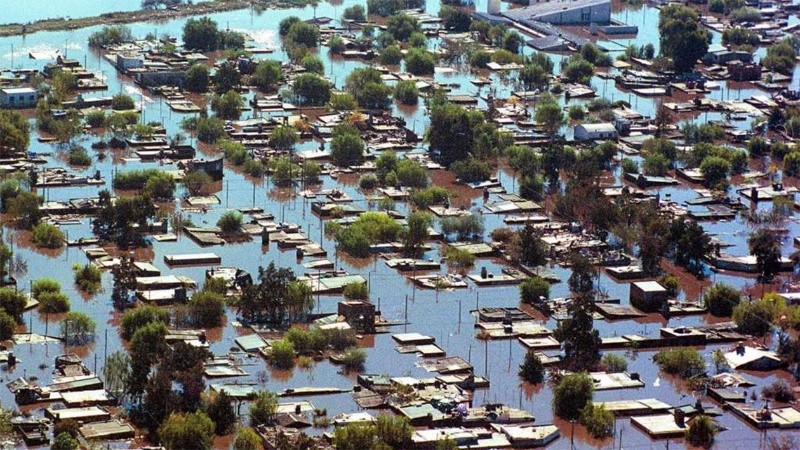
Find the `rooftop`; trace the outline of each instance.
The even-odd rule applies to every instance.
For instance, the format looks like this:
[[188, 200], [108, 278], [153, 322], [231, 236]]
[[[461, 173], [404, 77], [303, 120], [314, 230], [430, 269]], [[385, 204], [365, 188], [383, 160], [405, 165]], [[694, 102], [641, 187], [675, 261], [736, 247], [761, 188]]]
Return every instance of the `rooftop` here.
[[568, 1], [555, 1], [535, 3], [523, 8], [514, 9], [503, 12], [502, 15], [512, 20], [520, 21], [521, 20], [534, 20], [538, 17], [555, 13], [569, 11], [586, 7], [610, 4], [610, 0], [570, 0]]

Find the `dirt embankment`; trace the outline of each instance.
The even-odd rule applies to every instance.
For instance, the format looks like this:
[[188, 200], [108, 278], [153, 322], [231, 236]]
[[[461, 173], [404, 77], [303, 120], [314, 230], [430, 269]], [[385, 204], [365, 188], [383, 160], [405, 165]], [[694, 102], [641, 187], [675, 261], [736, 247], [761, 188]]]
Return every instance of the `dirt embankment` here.
[[[46, 19], [25, 24], [0, 24], [0, 37], [29, 34], [41, 31], [56, 31], [77, 29], [87, 27], [101, 25], [124, 24], [137, 22], [160, 21], [195, 15], [202, 15], [248, 8], [254, 3], [249, 0], [231, 0], [229, 1], [217, 1], [188, 5], [183, 5], [177, 9], [155, 10], [144, 10], [108, 13], [97, 16], [75, 19], [60, 18], [54, 19]], [[281, 2], [256, 2], [260, 7], [282, 7]]]

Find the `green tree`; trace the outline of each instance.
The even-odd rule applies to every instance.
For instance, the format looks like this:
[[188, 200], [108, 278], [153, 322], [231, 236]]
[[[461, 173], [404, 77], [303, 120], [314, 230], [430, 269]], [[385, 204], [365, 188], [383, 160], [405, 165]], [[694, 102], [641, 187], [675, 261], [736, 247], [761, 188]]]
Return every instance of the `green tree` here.
[[538, 276], [533, 276], [520, 283], [520, 301], [524, 303], [532, 304], [540, 302], [542, 298], [546, 300], [549, 299], [550, 293], [550, 284], [544, 279]]
[[399, 65], [403, 58], [403, 53], [398, 45], [389, 45], [382, 50], [379, 55], [379, 60], [382, 64], [391, 65]]
[[215, 425], [213, 421], [203, 412], [196, 412], [185, 414], [170, 414], [169, 416], [159, 429], [158, 435], [162, 444], [168, 450], [212, 448]]
[[704, 295], [703, 299], [706, 307], [713, 316], [720, 317], [731, 317], [735, 306], [738, 305], [741, 299], [741, 293], [733, 287], [723, 283], [718, 283], [709, 288]]
[[57, 314], [66, 312], [70, 310], [70, 304], [69, 299], [63, 292], [45, 292], [40, 294], [38, 298], [39, 304], [39, 310], [44, 313], [48, 313]]
[[217, 23], [208, 17], [202, 17], [198, 19], [190, 18], [185, 24], [183, 30], [183, 38], [184, 46], [189, 49], [193, 49], [201, 51], [209, 51], [216, 50], [218, 29], [217, 28]]
[[272, 392], [266, 391], [262, 391], [257, 394], [250, 407], [250, 418], [251, 426], [268, 425], [273, 422], [277, 414], [278, 402], [277, 396]]
[[119, 350], [109, 355], [103, 369], [103, 375], [105, 388], [114, 395], [120, 396], [127, 392], [131, 368], [131, 360], [127, 353], [123, 350]]
[[542, 127], [546, 134], [553, 136], [556, 134], [565, 121], [563, 111], [556, 101], [546, 101], [539, 104], [535, 112], [535, 119]]
[[84, 313], [72, 311], [66, 314], [61, 323], [61, 331], [65, 341], [71, 345], [82, 345], [94, 340], [95, 336], [96, 325], [93, 319]]
[[29, 127], [27, 119], [19, 113], [14, 111], [0, 111], [0, 155], [7, 155], [14, 152], [26, 152], [30, 141]]
[[223, 233], [237, 233], [241, 231], [243, 220], [242, 214], [237, 211], [228, 211], [221, 216], [217, 223], [217, 225]]
[[771, 281], [774, 276], [779, 273], [781, 266], [781, 253], [780, 238], [775, 231], [767, 229], [760, 229], [753, 232], [748, 238], [748, 247], [750, 254], [756, 257], [756, 269], [759, 275], [759, 279], [763, 284]]
[[296, 354], [293, 344], [289, 340], [283, 339], [273, 343], [270, 349], [269, 358], [270, 363], [276, 368], [286, 370], [290, 369], [294, 367]]
[[662, 56], [672, 58], [675, 69], [680, 73], [691, 71], [698, 59], [703, 57], [707, 52], [710, 39], [710, 34], [701, 24], [697, 13], [694, 9], [680, 5], [668, 5], [661, 9], [658, 28], [659, 30]]
[[209, 69], [205, 65], [199, 64], [194, 64], [185, 72], [184, 87], [185, 89], [191, 92], [202, 93], [208, 92], [210, 81]]
[[331, 98], [331, 87], [329, 82], [315, 74], [300, 74], [294, 81], [292, 88], [292, 92], [294, 96], [294, 101], [303, 106], [321, 106], [326, 104]]
[[519, 377], [525, 381], [532, 384], [538, 384], [544, 382], [545, 369], [539, 356], [532, 350], [527, 350], [523, 363], [520, 365], [518, 373]]
[[224, 306], [225, 302], [224, 296], [214, 292], [204, 291], [193, 295], [188, 302], [189, 312], [193, 322], [196, 326], [203, 327], [219, 327], [225, 312]]
[[585, 425], [591, 436], [597, 439], [600, 439], [611, 435], [613, 431], [614, 421], [614, 414], [606, 409], [603, 405], [596, 405], [590, 402], [581, 410], [580, 422]]
[[237, 91], [233, 90], [229, 90], [224, 94], [220, 96], [214, 96], [211, 101], [211, 108], [218, 117], [225, 120], [238, 120], [241, 114], [241, 111], [244, 105], [244, 101]]
[[0, 288], [0, 308], [17, 321], [17, 323], [22, 323], [22, 315], [27, 304], [27, 300], [24, 294], [12, 288], [6, 287], [4, 288]]
[[18, 227], [25, 229], [30, 229], [38, 224], [43, 214], [39, 209], [42, 199], [34, 193], [25, 191], [27, 192], [21, 192], [15, 197], [10, 199], [6, 202], [9, 215], [15, 219]]
[[744, 301], [740, 302], [733, 310], [733, 319], [737, 326], [738, 331], [745, 334], [757, 336], [762, 336], [766, 334], [771, 330], [773, 321], [785, 310], [785, 304], [779, 296], [767, 295], [762, 299], [748, 302]]
[[552, 405], [554, 414], [559, 417], [566, 420], [576, 420], [580, 418], [581, 412], [593, 399], [594, 384], [590, 376], [584, 372], [580, 373], [571, 373], [564, 376], [553, 390], [553, 396]]
[[219, 95], [225, 94], [237, 88], [241, 82], [241, 74], [235, 61], [223, 61], [219, 66], [214, 76], [215, 92]]
[[350, 300], [366, 300], [369, 296], [368, 287], [365, 283], [356, 282], [348, 284], [344, 287], [343, 294], [344, 298]]
[[380, 72], [372, 68], [357, 68], [348, 75], [345, 84], [345, 90], [351, 94], [357, 101], [361, 107], [368, 109], [384, 109], [389, 107], [391, 101], [389, 97], [391, 90], [382, 80]]
[[628, 364], [626, 359], [622, 356], [617, 355], [612, 353], [606, 353], [603, 357], [601, 362], [608, 372], [615, 373], [626, 372]]
[[80, 448], [79, 442], [75, 439], [67, 432], [60, 432], [55, 438], [51, 447], [50, 446], [51, 450], [76, 450]]
[[685, 347], [659, 351], [653, 358], [663, 371], [669, 374], [676, 375], [682, 378], [690, 378], [704, 373], [706, 369], [706, 364], [704, 359], [696, 349]]
[[415, 75], [426, 75], [433, 74], [435, 65], [433, 54], [422, 49], [412, 48], [406, 53], [405, 60], [405, 67], [408, 72]]
[[133, 98], [125, 93], [120, 93], [113, 96], [111, 104], [112, 110], [117, 111], [121, 111], [132, 110], [136, 108], [136, 106]]
[[429, 238], [429, 228], [432, 220], [428, 214], [417, 212], [412, 212], [407, 219], [408, 228], [405, 234], [404, 245], [404, 254], [411, 256], [418, 256], [422, 248]]
[[387, 21], [387, 30], [393, 37], [399, 41], [407, 41], [412, 34], [421, 30], [421, 28], [417, 19], [403, 13], [390, 16]]
[[690, 426], [686, 431], [686, 439], [691, 445], [699, 447], [708, 448], [712, 446], [717, 429], [710, 417], [706, 415], [699, 415], [691, 420]]
[[253, 72], [251, 79], [253, 83], [260, 89], [264, 91], [273, 90], [279, 83], [282, 77], [282, 70], [280, 62], [273, 60], [266, 60], [258, 63]]
[[17, 324], [14, 318], [10, 315], [4, 310], [0, 309], [0, 340], [8, 340], [12, 339]]
[[292, 150], [299, 139], [299, 135], [293, 126], [279, 126], [274, 129], [270, 135], [269, 145], [274, 148], [281, 151], [287, 152]]
[[66, 239], [64, 233], [56, 226], [52, 224], [44, 222], [41, 222], [34, 226], [32, 230], [31, 240], [37, 247], [54, 249], [63, 247]]
[[357, 165], [363, 163], [365, 145], [358, 132], [358, 130], [352, 127], [340, 125], [334, 129], [331, 147], [331, 158], [333, 163], [341, 167], [347, 167], [353, 165]]
[[342, 19], [354, 22], [364, 22], [367, 20], [365, 7], [361, 5], [353, 5], [345, 9], [342, 15]]
[[406, 105], [416, 105], [418, 102], [419, 91], [414, 80], [400, 80], [395, 87], [395, 91], [394, 95], [395, 99]]
[[319, 28], [315, 25], [300, 21], [302, 22], [297, 22], [291, 25], [286, 36], [291, 41], [297, 44], [301, 44], [307, 47], [312, 48], [318, 45], [320, 35]]
[[212, 396], [205, 407], [205, 412], [215, 425], [215, 434], [222, 436], [230, 432], [235, 426], [237, 419], [232, 402], [233, 399], [224, 390]]
[[235, 442], [234, 443], [234, 450], [262, 450], [263, 448], [262, 440], [259, 434], [251, 427], [242, 427], [237, 430]]
[[702, 162], [700, 166], [700, 170], [705, 180], [706, 185], [713, 188], [727, 185], [727, 178], [731, 171], [731, 166], [730, 162], [723, 158], [714, 156], [707, 156]]

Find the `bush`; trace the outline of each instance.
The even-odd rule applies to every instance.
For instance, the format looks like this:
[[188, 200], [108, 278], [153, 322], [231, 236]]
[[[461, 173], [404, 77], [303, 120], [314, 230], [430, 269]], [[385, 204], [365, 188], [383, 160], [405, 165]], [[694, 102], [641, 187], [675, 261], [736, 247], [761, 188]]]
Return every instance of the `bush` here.
[[713, 316], [720, 317], [730, 317], [733, 313], [734, 308], [738, 305], [741, 299], [741, 293], [736, 289], [723, 283], [719, 283], [712, 286], [707, 290], [704, 296], [704, 302], [706, 307]]
[[658, 281], [666, 290], [668, 296], [673, 297], [677, 297], [679, 290], [679, 281], [676, 277], [669, 275], [664, 275], [659, 277]]
[[334, 164], [341, 167], [346, 167], [361, 164], [364, 160], [364, 152], [365, 146], [363, 141], [357, 131], [348, 129], [337, 133], [336, 128], [333, 134], [333, 138], [331, 144], [331, 159]]
[[4, 288], [0, 288], [0, 308], [15, 319], [18, 323], [22, 323], [22, 315], [27, 304], [27, 297], [22, 293], [17, 291], [15, 288], [6, 287]]
[[706, 363], [698, 351], [692, 348], [684, 347], [659, 351], [653, 358], [663, 371], [669, 374], [676, 375], [682, 378], [690, 378], [704, 373], [706, 369]]
[[424, 50], [416, 48], [412, 48], [406, 53], [405, 60], [405, 67], [408, 72], [415, 75], [429, 75], [434, 73], [435, 65], [433, 54]]
[[346, 349], [342, 357], [342, 363], [346, 371], [358, 371], [362, 370], [366, 359], [366, 353], [363, 349], [356, 347]]
[[419, 92], [415, 82], [412, 80], [403, 80], [398, 82], [395, 88], [395, 98], [403, 104], [408, 105], [416, 105], [418, 101]]
[[64, 244], [65, 240], [65, 234], [56, 226], [45, 222], [41, 222], [35, 226], [32, 231], [32, 241], [37, 247], [53, 249], [61, 248]]
[[350, 300], [364, 300], [368, 299], [369, 293], [367, 284], [358, 282], [354, 282], [349, 284], [344, 287], [343, 294], [344, 298]]
[[130, 340], [137, 330], [151, 323], [158, 322], [167, 325], [170, 323], [170, 313], [167, 309], [152, 305], [146, 305], [125, 311], [122, 317], [120, 330], [122, 338], [126, 340]]
[[520, 284], [520, 300], [524, 303], [532, 304], [535, 303], [539, 303], [542, 298], [546, 300], [549, 299], [550, 291], [550, 285], [548, 281], [538, 276], [534, 276], [527, 279]]
[[699, 415], [692, 420], [690, 425], [686, 432], [686, 439], [691, 445], [700, 447], [709, 448], [713, 443], [716, 431], [716, 427], [711, 419], [705, 415]]
[[111, 106], [112, 110], [117, 111], [123, 111], [132, 110], [136, 108], [134, 99], [130, 96], [124, 93], [120, 93], [113, 96]]
[[474, 158], [468, 158], [470, 159], [461, 160], [454, 162], [450, 167], [450, 169], [461, 182], [469, 183], [488, 180], [492, 174], [492, 168], [488, 163]]
[[100, 289], [101, 283], [101, 271], [95, 266], [91, 264], [81, 265], [77, 264], [73, 266], [74, 279], [76, 284], [80, 290], [90, 294], [94, 294]]
[[601, 362], [608, 372], [615, 373], [621, 373], [626, 371], [628, 366], [628, 362], [624, 357], [614, 354], [610, 353], [606, 353], [602, 358]]
[[528, 350], [525, 356], [523, 363], [520, 365], [518, 373], [519, 377], [525, 381], [532, 384], [538, 384], [544, 381], [545, 368], [536, 352], [532, 350]]
[[411, 197], [412, 202], [418, 209], [426, 209], [431, 206], [443, 204], [448, 201], [450, 196], [448, 190], [439, 186], [433, 186], [414, 192]]
[[184, 186], [190, 195], [195, 196], [205, 194], [213, 181], [212, 177], [204, 171], [200, 170], [192, 170], [185, 175], [182, 181]]
[[68, 312], [65, 316], [61, 324], [61, 332], [66, 342], [70, 345], [82, 345], [94, 340], [96, 327], [96, 323], [86, 314], [78, 312]]
[[286, 339], [278, 340], [272, 344], [269, 359], [272, 366], [279, 369], [286, 370], [294, 368], [295, 350], [292, 342]]
[[795, 397], [793, 387], [784, 380], [776, 380], [775, 382], [762, 388], [762, 397], [774, 400], [775, 401], [783, 403], [790, 403], [794, 401]]
[[12, 339], [17, 324], [14, 318], [5, 311], [0, 308], [0, 340], [7, 340]]
[[86, 149], [77, 145], [73, 145], [70, 149], [68, 153], [68, 164], [76, 166], [86, 167], [92, 165], [92, 160], [91, 156], [87, 153]]
[[378, 180], [375, 174], [366, 174], [360, 177], [359, 182], [359, 188], [366, 190], [370, 190], [376, 188], [378, 183]]
[[591, 401], [581, 410], [580, 422], [585, 426], [592, 437], [599, 439], [609, 436], [612, 434], [615, 419], [613, 413], [609, 411], [602, 405], [594, 405]]
[[192, 322], [197, 326], [202, 327], [218, 327], [225, 313], [225, 300], [223, 295], [209, 291], [205, 291], [194, 294], [188, 302], [189, 311], [192, 318]]
[[75, 439], [67, 432], [62, 432], [56, 436], [51, 447], [50, 446], [51, 450], [77, 450], [80, 446], [79, 442]]
[[555, 414], [559, 417], [566, 420], [576, 420], [580, 418], [582, 410], [592, 401], [594, 386], [593, 381], [587, 373], [584, 372], [580, 373], [573, 373], [565, 375], [554, 389], [553, 394], [552, 406]]
[[403, 58], [402, 51], [398, 45], [389, 45], [381, 51], [379, 56], [379, 60], [382, 64], [389, 65], [399, 65]]
[[56, 293], [61, 291], [61, 287], [59, 282], [53, 279], [47, 278], [42, 278], [34, 281], [32, 285], [32, 297], [37, 298], [43, 293]]
[[639, 174], [639, 167], [636, 161], [630, 158], [622, 158], [621, 165], [622, 169], [624, 173]]
[[242, 214], [237, 211], [228, 211], [221, 216], [217, 223], [217, 225], [223, 233], [237, 233], [241, 231], [243, 220]]

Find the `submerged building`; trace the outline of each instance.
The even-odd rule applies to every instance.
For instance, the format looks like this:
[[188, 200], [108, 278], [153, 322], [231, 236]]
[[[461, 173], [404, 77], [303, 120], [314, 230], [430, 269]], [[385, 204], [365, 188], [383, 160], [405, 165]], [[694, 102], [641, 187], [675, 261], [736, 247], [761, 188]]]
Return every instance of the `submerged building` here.
[[538, 2], [535, 0], [531, 0], [530, 6], [506, 11], [500, 14], [512, 21], [527, 25], [532, 22], [539, 22], [554, 25], [587, 25], [594, 24], [603, 25], [611, 23], [611, 0], [578, 0]]

